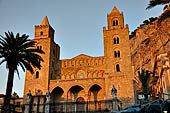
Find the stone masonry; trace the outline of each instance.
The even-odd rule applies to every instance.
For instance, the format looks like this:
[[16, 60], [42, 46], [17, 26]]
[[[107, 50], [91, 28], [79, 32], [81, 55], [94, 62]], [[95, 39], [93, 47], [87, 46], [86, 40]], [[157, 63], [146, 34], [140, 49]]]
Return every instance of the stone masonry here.
[[107, 100], [112, 99], [111, 91], [113, 83], [117, 91], [117, 98], [122, 101], [124, 107], [130, 105], [134, 103], [133, 75], [131, 65], [130, 47], [129, 34], [129, 29], [127, 23], [124, 27], [124, 20], [123, 13], [120, 13], [116, 7], [114, 7], [110, 14], [107, 15], [107, 27], [103, 27], [104, 52], [104, 56], [98, 57], [94, 57], [82, 54], [79, 55], [71, 59], [66, 59], [60, 60], [60, 46], [54, 42], [54, 29], [50, 25], [46, 16], [40, 26], [35, 26], [35, 39], [34, 39], [37, 43], [37, 48], [42, 50], [46, 53], [42, 57], [44, 60], [44, 62], [40, 62], [42, 66], [41, 70], [34, 69], [35, 73], [31, 74], [28, 70], [26, 73], [24, 96], [28, 93], [29, 89], [33, 95], [45, 95], [48, 89], [52, 95], [52, 102], [63, 102], [90, 101]]

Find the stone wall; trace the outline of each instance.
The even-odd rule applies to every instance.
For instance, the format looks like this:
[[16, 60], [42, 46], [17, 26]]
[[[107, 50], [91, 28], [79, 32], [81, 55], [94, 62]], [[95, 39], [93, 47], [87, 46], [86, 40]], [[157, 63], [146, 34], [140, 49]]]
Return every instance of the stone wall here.
[[67, 59], [60, 61], [62, 62], [61, 69], [61, 79], [76, 79], [81, 78], [79, 79], [86, 78], [90, 78], [103, 77], [104, 75], [104, 57], [92, 57], [85, 55], [80, 55], [72, 59]]

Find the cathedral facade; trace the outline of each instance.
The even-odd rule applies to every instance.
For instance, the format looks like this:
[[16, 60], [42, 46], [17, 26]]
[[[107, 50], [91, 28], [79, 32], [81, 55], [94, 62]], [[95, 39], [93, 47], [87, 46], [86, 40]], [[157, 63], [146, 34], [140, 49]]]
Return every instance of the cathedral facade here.
[[124, 25], [124, 20], [123, 13], [119, 12], [115, 6], [109, 15], [107, 15], [107, 27], [103, 27], [103, 35], [104, 45], [100, 45], [104, 47], [104, 56], [98, 57], [94, 57], [82, 54], [79, 55], [71, 59], [66, 59], [60, 60], [60, 46], [54, 42], [54, 29], [50, 25], [46, 16], [41, 24], [42, 25], [35, 26], [35, 35], [36, 47], [43, 50], [46, 54], [41, 55], [45, 62], [40, 62], [42, 66], [40, 70], [34, 68], [34, 74], [32, 74], [28, 71], [26, 71], [25, 85], [24, 92], [24, 96], [26, 96], [30, 89], [32, 95], [45, 95], [48, 90], [49, 90], [52, 96], [52, 102], [66, 102], [86, 101], [92, 101], [107, 100], [112, 99], [111, 91], [113, 84], [117, 91], [117, 98], [122, 101], [123, 104], [128, 104], [130, 105], [134, 103], [134, 98], [133, 77], [131, 62], [130, 50], [129, 37], [129, 31], [128, 24]]

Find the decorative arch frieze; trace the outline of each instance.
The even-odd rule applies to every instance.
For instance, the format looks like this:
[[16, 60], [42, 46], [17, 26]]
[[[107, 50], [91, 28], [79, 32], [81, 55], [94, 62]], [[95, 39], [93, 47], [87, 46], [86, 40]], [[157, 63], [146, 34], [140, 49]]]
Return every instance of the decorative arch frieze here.
[[103, 65], [103, 61], [104, 57], [93, 57], [93, 58], [79, 59], [74, 59], [66, 60], [62, 60], [62, 68], [67, 68], [76, 67], [91, 66], [96, 66]]

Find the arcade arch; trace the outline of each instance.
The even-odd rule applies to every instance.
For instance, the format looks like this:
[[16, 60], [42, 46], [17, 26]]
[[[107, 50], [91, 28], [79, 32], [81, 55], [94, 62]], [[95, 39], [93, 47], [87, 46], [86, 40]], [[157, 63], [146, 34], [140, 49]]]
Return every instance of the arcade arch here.
[[65, 101], [64, 96], [64, 91], [61, 87], [57, 87], [53, 89], [51, 93], [53, 102], [64, 102]]
[[85, 96], [85, 92], [84, 88], [78, 85], [74, 85], [76, 86], [73, 86], [68, 90], [67, 95], [67, 101], [74, 102], [76, 102], [79, 97], [83, 97], [82, 98]]
[[89, 88], [88, 95], [88, 100], [90, 104], [88, 106], [89, 110], [96, 110], [97, 108], [101, 108], [102, 106], [100, 102], [98, 101], [104, 100], [104, 91], [101, 86], [97, 85], [99, 84], [95, 84], [93, 85]]

